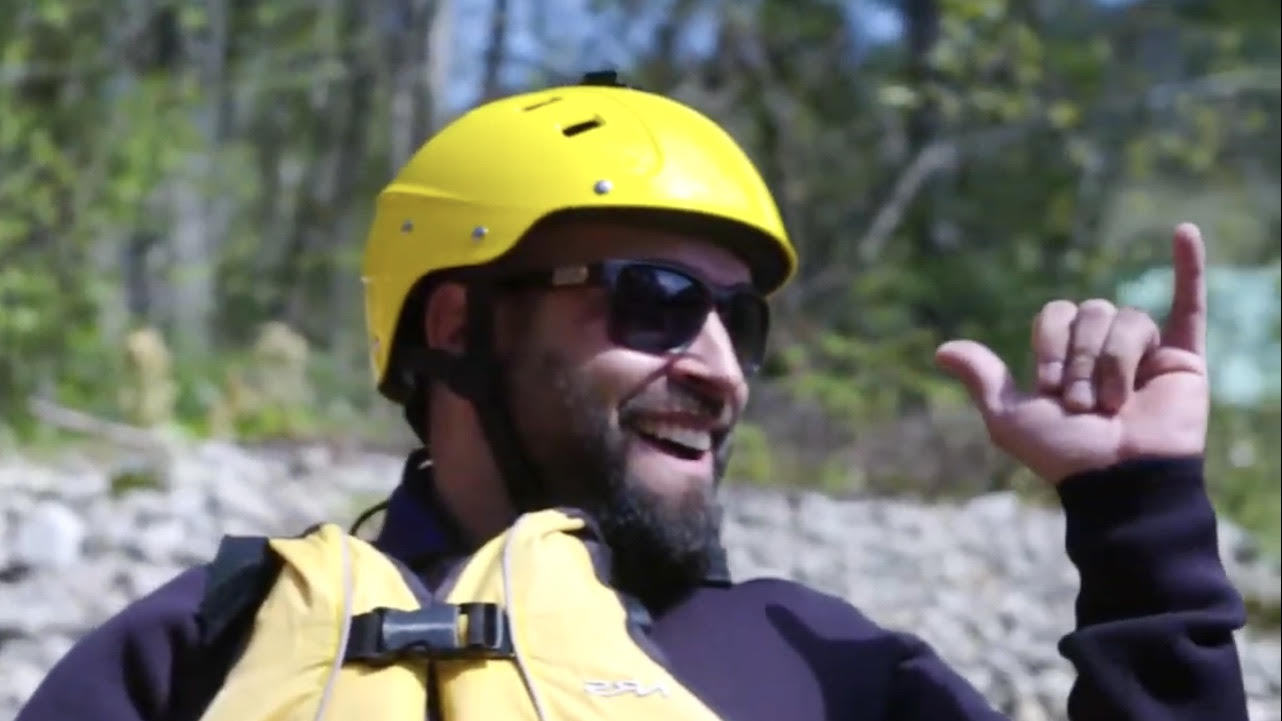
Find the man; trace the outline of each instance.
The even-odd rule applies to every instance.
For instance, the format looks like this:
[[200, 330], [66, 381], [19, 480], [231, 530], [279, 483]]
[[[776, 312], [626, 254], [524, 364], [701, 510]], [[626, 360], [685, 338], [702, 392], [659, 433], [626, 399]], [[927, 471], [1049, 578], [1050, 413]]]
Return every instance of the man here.
[[[797, 262], [772, 200], [754, 167], [722, 129], [688, 108], [597, 75], [576, 86], [502, 99], [473, 110], [430, 140], [383, 193], [368, 241], [365, 274], [372, 360], [380, 391], [401, 404], [426, 447], [410, 457], [376, 545], [438, 587], [446, 562], [501, 534], [520, 513], [555, 506], [579, 507], [595, 518], [613, 554], [612, 584], [643, 603], [653, 619], [649, 634], [677, 679], [725, 720], [989, 720], [1001, 717], [917, 638], [883, 629], [838, 599], [777, 579], [733, 584], [726, 579], [715, 496], [735, 423], [748, 402], [748, 381], [762, 360], [768, 317], [763, 297], [787, 282]], [[1147, 315], [1099, 300], [1049, 302], [1031, 324], [1039, 387], [1021, 393], [998, 357], [977, 342], [956, 340], [939, 348], [937, 361], [967, 386], [994, 442], [1058, 489], [1067, 517], [1067, 551], [1081, 573], [1077, 627], [1059, 646], [1080, 674], [1066, 704], [1073, 719], [1228, 721], [1246, 718], [1243, 684], [1232, 633], [1244, 623], [1243, 606], [1217, 558], [1214, 518], [1200, 475], [1208, 414], [1204, 249], [1196, 227], [1181, 224], [1174, 235], [1175, 292], [1167, 327], [1160, 331]], [[191, 569], [89, 634], [57, 665], [19, 720], [183, 721], [199, 718], [235, 653], [203, 646], [198, 612], [209, 571]]]

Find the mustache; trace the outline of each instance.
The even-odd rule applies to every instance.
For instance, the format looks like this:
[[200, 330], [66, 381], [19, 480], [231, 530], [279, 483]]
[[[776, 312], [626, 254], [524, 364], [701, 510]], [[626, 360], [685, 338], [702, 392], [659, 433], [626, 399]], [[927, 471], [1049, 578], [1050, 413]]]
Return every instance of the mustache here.
[[661, 390], [650, 390], [627, 399], [619, 408], [619, 420], [624, 423], [634, 421], [640, 416], [676, 412], [697, 417], [708, 422], [721, 430], [728, 430], [734, 427], [739, 420], [740, 412], [731, 401], [686, 387], [678, 386], [671, 386]]

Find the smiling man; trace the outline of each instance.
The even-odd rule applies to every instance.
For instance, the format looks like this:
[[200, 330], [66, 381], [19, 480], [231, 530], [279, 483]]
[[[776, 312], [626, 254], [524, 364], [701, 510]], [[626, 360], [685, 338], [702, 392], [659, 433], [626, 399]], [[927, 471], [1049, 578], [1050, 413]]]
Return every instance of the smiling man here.
[[[506, 402], [483, 408], [484, 413], [509, 415], [516, 439], [506, 454], [524, 466], [520, 479], [537, 476], [544, 484], [534, 505], [560, 504], [585, 509], [597, 520], [613, 552], [617, 585], [655, 604], [697, 582], [719, 558], [719, 522], [715, 491], [727, 463], [729, 433], [749, 399], [745, 374], [761, 363], [768, 321], [767, 307], [752, 285], [749, 267], [731, 251], [702, 237], [638, 222], [616, 222], [566, 214], [540, 224], [524, 237], [518, 252], [495, 267], [495, 306], [504, 347], [496, 352]], [[432, 428], [472, 429], [463, 437], [436, 446], [437, 486], [448, 506], [469, 506], [508, 496], [494, 471], [469, 464], [489, 455], [468, 400], [444, 393], [430, 411]], [[438, 287], [427, 307], [427, 343], [463, 354], [467, 294], [461, 284]], [[514, 509], [498, 507], [462, 520], [471, 539], [477, 543], [504, 529]]]
[[[731, 581], [724, 565], [717, 494], [735, 427], [764, 354], [770, 319], [765, 298], [794, 275], [797, 259], [769, 192], [747, 157], [721, 128], [684, 105], [592, 75], [583, 84], [498, 100], [467, 113], [428, 142], [382, 194], [367, 244], [365, 276], [371, 358], [379, 391], [400, 405], [425, 446], [410, 457], [372, 547], [326, 527], [292, 539], [230, 539], [211, 564], [190, 570], [89, 634], [52, 671], [19, 720], [206, 721], [273, 719], [454, 719], [757, 721], [991, 721], [1002, 716], [913, 635], [881, 628], [843, 601], [783, 580]], [[1181, 225], [1172, 242], [1177, 281], [1167, 326], [1101, 299], [1049, 301], [1031, 324], [1038, 388], [1021, 392], [996, 354], [971, 340], [941, 346], [937, 362], [965, 383], [994, 442], [1057, 488], [1067, 519], [1067, 551], [1081, 574], [1077, 627], [1059, 646], [1079, 673], [1066, 705], [1072, 720], [1229, 721], [1246, 718], [1243, 683], [1232, 633], [1244, 624], [1243, 604], [1224, 574], [1201, 470], [1208, 414], [1205, 350], [1204, 246], [1195, 226]]]

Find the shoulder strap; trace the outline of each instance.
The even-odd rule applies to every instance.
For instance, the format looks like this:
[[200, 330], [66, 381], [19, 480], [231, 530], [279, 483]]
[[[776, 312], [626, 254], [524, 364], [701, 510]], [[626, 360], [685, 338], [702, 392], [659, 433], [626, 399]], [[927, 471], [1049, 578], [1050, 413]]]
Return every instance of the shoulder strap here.
[[[197, 621], [200, 632], [200, 645], [206, 648], [215, 647], [228, 640], [228, 635], [239, 636], [238, 628], [247, 622], [269, 593], [280, 571], [282, 561], [271, 549], [268, 536], [231, 536], [223, 537], [213, 560], [207, 564], [207, 579], [205, 591], [197, 612]], [[386, 556], [398, 571], [417, 600], [425, 607], [433, 604], [432, 595], [418, 577], [398, 559]], [[312, 528], [299, 535], [305, 536], [316, 529]]]
[[214, 557], [206, 566], [206, 586], [195, 616], [199, 636], [195, 645], [181, 662], [180, 673], [175, 673], [175, 685], [171, 695], [168, 719], [175, 721], [197, 721], [214, 697], [245, 648], [257, 610], [270, 591], [281, 568], [281, 560], [271, 549], [266, 536], [229, 536], [223, 538]]
[[202, 646], [216, 645], [244, 614], [252, 609], [256, 609], [266, 596], [280, 571], [282, 561], [272, 552], [267, 537], [253, 536], [226, 536], [221, 542], [215, 557], [207, 566], [207, 585], [197, 614]]

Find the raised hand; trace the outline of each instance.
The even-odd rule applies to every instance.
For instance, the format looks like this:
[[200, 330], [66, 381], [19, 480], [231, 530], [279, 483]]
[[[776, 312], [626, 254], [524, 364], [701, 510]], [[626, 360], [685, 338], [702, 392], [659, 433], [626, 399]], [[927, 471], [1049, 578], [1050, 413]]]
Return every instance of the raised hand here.
[[1019, 390], [1005, 363], [988, 347], [970, 340], [952, 340], [937, 349], [936, 362], [965, 384], [995, 444], [1047, 480], [1056, 484], [1072, 474], [1139, 457], [1171, 457], [1199, 455], [1204, 452], [1209, 410], [1209, 390], [1205, 354], [1206, 322], [1205, 248], [1198, 227], [1185, 222], [1175, 229], [1173, 244], [1175, 280], [1169, 315], [1161, 331], [1147, 314], [1098, 299], [1077, 303], [1059, 299], [1047, 303], [1033, 321], [1032, 344], [1038, 365], [1036, 388], [1029, 392]]

